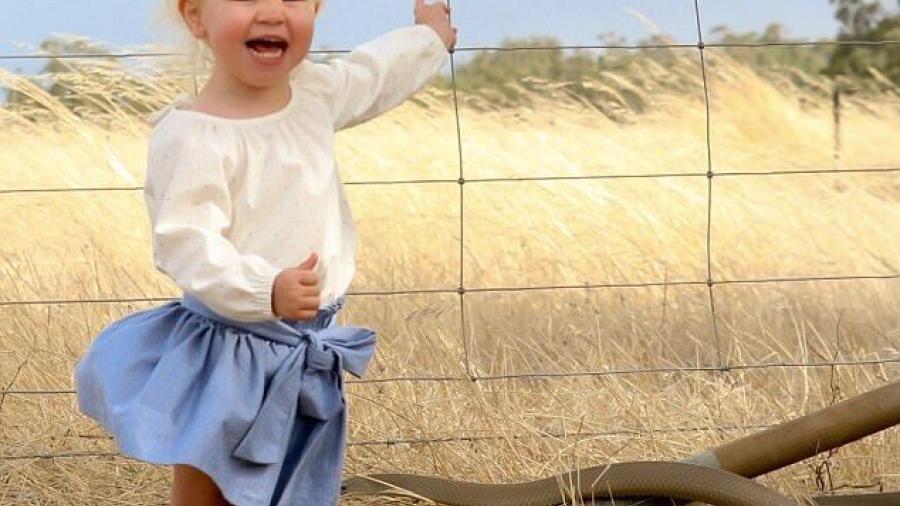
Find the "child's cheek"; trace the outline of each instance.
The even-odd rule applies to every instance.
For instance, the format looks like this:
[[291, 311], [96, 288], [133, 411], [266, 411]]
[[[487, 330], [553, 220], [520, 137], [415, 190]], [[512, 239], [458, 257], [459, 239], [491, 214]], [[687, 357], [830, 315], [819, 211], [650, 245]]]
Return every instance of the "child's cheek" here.
[[292, 44], [295, 50], [305, 55], [310, 49], [314, 37], [315, 25], [311, 18], [304, 18], [292, 20]]
[[247, 29], [247, 25], [237, 20], [221, 23], [219, 29], [213, 36], [218, 47], [223, 48], [234, 56], [241, 56], [246, 50], [245, 41]]

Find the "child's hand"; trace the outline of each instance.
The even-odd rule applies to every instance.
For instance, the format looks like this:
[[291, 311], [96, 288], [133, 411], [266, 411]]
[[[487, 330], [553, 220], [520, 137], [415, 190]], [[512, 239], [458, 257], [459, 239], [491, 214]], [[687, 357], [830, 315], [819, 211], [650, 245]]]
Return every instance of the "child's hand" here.
[[295, 268], [289, 268], [282, 271], [275, 278], [272, 297], [272, 303], [273, 313], [280, 318], [311, 321], [316, 317], [320, 303], [319, 275], [313, 269], [318, 259], [316, 253], [311, 253], [309, 257]]
[[426, 4], [424, 0], [415, 0], [415, 4], [414, 11], [416, 24], [425, 24], [433, 28], [444, 42], [447, 49], [450, 50], [455, 46], [457, 38], [457, 28], [450, 26], [449, 14], [451, 10], [443, 0], [433, 4]]

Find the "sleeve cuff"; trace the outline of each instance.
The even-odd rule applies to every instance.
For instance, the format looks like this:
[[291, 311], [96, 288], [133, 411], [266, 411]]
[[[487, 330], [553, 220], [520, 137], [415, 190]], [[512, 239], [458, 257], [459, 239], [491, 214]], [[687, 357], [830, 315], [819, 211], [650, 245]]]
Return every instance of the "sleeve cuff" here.
[[430, 26], [426, 24], [417, 24], [412, 27], [412, 30], [420, 34], [425, 40], [427, 44], [431, 45], [433, 49], [435, 49], [437, 53], [445, 57], [449, 52], [439, 34]]
[[273, 304], [274, 290], [274, 280], [281, 271], [271, 266], [267, 266], [261, 275], [253, 280], [254, 284], [253, 300], [254, 304], [258, 309], [258, 314], [266, 320], [277, 320], [280, 318], [274, 314]]

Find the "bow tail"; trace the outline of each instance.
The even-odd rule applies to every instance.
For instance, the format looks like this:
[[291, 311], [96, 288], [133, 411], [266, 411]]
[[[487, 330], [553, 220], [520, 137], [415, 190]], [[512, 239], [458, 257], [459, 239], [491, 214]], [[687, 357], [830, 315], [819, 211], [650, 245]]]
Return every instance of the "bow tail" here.
[[306, 347], [301, 345], [294, 348], [273, 377], [269, 389], [260, 409], [248, 430], [233, 450], [232, 456], [260, 464], [272, 464], [280, 461], [287, 448], [289, 433], [298, 404], [297, 392], [300, 388], [301, 379]]
[[345, 370], [358, 377], [363, 374], [374, 352], [375, 332], [368, 328], [352, 327], [332, 327], [310, 336], [311, 342], [296, 346], [276, 372], [256, 417], [241, 440], [232, 451], [232, 456], [256, 463], [269, 464], [279, 462], [286, 453], [290, 435], [297, 413], [322, 421], [327, 421], [343, 414], [345, 402], [343, 377], [340, 371]]

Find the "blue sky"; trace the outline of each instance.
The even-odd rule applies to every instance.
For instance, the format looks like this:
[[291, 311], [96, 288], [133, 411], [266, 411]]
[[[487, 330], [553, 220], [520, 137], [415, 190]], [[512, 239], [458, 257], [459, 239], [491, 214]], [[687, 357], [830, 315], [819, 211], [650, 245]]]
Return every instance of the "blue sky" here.
[[[647, 20], [680, 43], [696, 43], [696, 27], [692, 0], [561, 0], [556, 2], [544, 0], [452, 0], [454, 23], [459, 29], [459, 46], [498, 45], [505, 36], [553, 35], [567, 45], [598, 44], [598, 34], [615, 30], [632, 42], [651, 33]], [[108, 43], [115, 48], [133, 48], [162, 41], [150, 22], [160, 0], [6, 0], [0, 20], [0, 55], [31, 53], [28, 47], [18, 47], [17, 43], [35, 45], [53, 32], [86, 35]], [[788, 37], [811, 40], [834, 37], [838, 27], [828, 0], [699, 0], [701, 18], [706, 38], [713, 27], [724, 24], [737, 31], [762, 30], [770, 21], [786, 25]], [[317, 25], [313, 48], [348, 49], [385, 31], [412, 23], [412, 0], [329, 0], [325, 10]], [[8, 69], [30, 73], [41, 67], [40, 60], [0, 60], [0, 64]], [[457, 61], [463, 61], [467, 55], [459, 52]]]

